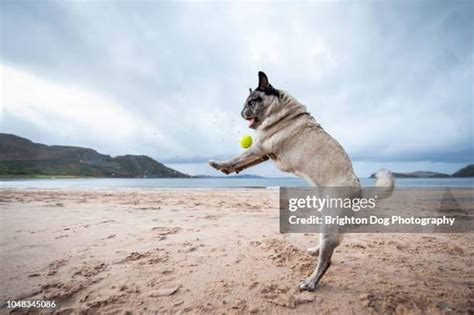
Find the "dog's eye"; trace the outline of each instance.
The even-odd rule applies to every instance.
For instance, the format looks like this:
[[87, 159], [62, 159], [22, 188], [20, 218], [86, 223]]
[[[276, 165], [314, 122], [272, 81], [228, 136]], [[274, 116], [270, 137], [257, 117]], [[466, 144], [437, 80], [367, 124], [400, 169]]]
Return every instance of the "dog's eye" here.
[[255, 100], [250, 100], [252, 101], [248, 101], [250, 102], [248, 103], [250, 107], [253, 107], [255, 104], [256, 103]]

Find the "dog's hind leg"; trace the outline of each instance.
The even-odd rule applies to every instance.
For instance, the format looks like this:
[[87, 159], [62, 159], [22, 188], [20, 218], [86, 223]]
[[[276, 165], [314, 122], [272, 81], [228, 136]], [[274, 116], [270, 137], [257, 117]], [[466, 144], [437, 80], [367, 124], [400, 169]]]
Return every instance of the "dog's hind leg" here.
[[299, 288], [301, 290], [313, 291], [329, 267], [331, 263], [331, 258], [335, 248], [339, 245], [343, 238], [343, 234], [330, 233], [322, 233], [320, 236], [319, 259], [318, 263], [313, 273], [309, 277], [299, 283]]

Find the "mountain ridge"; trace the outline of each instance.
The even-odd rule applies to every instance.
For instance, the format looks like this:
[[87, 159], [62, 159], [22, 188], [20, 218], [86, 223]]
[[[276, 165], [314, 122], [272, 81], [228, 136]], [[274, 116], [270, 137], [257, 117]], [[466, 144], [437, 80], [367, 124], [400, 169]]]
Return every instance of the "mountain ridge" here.
[[145, 155], [122, 155], [114, 157], [100, 153], [93, 149], [74, 146], [48, 145], [33, 142], [28, 139], [11, 134], [0, 133], [0, 176], [63, 176], [98, 177], [141, 178], [145, 177], [154, 178], [186, 178], [191, 176], [177, 171]]
[[[465, 167], [457, 171], [450, 175], [448, 174], [436, 172], [428, 171], [424, 171], [406, 172], [402, 173], [398, 172], [391, 172], [397, 178], [445, 178], [470, 177], [474, 177], [474, 164], [470, 164]], [[372, 173], [369, 178], [375, 178], [375, 173]]]

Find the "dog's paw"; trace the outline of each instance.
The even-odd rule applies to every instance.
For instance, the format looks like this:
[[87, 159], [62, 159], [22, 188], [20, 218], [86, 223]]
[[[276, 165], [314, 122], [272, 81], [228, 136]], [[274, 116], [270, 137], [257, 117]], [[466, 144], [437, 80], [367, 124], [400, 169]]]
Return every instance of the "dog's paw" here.
[[316, 286], [314, 281], [310, 278], [306, 278], [308, 279], [302, 280], [299, 284], [299, 290], [302, 291], [314, 291]]
[[209, 166], [214, 168], [218, 170], [219, 168], [219, 166], [217, 162], [213, 160], [209, 160], [208, 163]]
[[312, 256], [318, 256], [319, 254], [319, 246], [315, 247], [307, 248], [306, 253]]
[[228, 174], [232, 171], [222, 163], [216, 162], [218, 161], [211, 160], [209, 162], [208, 160], [208, 165], [221, 172], [227, 175]]

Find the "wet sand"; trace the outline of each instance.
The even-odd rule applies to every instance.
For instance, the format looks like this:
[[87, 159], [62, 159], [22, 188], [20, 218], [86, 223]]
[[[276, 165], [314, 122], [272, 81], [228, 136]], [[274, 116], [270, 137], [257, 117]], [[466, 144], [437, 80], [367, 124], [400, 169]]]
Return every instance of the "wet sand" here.
[[315, 234], [279, 234], [278, 191], [262, 189], [232, 189], [228, 190], [97, 191], [35, 190], [0, 190], [1, 236], [0, 251], [1, 313], [11, 312], [3, 304], [8, 300], [55, 300], [59, 313], [98, 312], [114, 312], [250, 313], [319, 314], [340, 313], [453, 314], [474, 312], [474, 234], [347, 234], [343, 243], [336, 249], [331, 266], [315, 292], [298, 292], [297, 283], [312, 272], [316, 259], [304, 253], [307, 247], [315, 246], [319, 237]]

